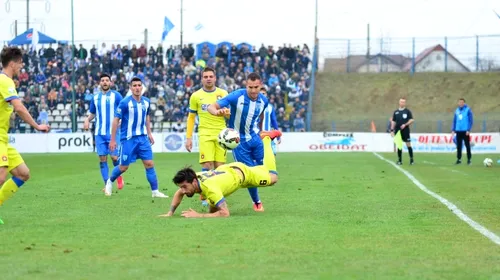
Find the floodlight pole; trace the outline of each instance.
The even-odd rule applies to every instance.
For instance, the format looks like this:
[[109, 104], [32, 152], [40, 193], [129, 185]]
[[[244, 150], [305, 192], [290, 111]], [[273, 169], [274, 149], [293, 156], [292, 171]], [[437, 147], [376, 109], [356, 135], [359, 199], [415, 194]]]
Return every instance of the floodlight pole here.
[[74, 0], [71, 0], [71, 21], [72, 53], [72, 60], [71, 60], [73, 65], [72, 78], [72, 128], [72, 132], [76, 132], [77, 127], [76, 120], [76, 95], [75, 91], [76, 79], [76, 69], [77, 71], [75, 64], [75, 53], [76, 47], [75, 49], [74, 34]]

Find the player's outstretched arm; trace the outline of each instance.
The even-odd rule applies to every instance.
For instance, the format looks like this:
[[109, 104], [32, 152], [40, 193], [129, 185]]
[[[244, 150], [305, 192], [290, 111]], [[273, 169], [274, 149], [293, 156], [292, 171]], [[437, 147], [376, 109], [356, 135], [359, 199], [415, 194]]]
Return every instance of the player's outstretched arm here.
[[28, 111], [20, 99], [16, 98], [11, 100], [10, 103], [13, 107], [15, 111], [23, 120], [34, 128], [39, 131], [46, 131], [48, 132], [50, 128], [48, 125], [41, 125], [37, 124]]
[[178, 190], [177, 190], [173, 197], [169, 212], [166, 214], [159, 215], [159, 217], [169, 217], [174, 215], [175, 211], [182, 201], [184, 195], [180, 189]]
[[188, 218], [210, 218], [225, 217], [229, 217], [230, 215], [229, 209], [228, 209], [226, 201], [225, 200], [218, 204], [220, 205], [215, 206], [216, 210], [215, 212], [211, 213], [198, 213], [195, 211], [191, 209], [182, 212], [182, 216]]

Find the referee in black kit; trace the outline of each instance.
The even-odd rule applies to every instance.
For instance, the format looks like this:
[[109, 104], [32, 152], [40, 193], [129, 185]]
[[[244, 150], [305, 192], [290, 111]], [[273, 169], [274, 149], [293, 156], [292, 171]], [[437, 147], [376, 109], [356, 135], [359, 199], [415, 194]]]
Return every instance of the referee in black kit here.
[[[413, 154], [413, 150], [411, 144], [410, 130], [410, 126], [413, 122], [413, 116], [411, 111], [406, 108], [406, 99], [402, 97], [399, 101], [399, 108], [394, 111], [391, 123], [391, 135], [392, 137], [400, 131], [403, 142], [405, 142], [408, 148], [408, 152], [410, 157], [410, 165], [414, 164]], [[398, 149], [398, 159], [397, 164], [400, 165], [402, 164], [402, 150]]]

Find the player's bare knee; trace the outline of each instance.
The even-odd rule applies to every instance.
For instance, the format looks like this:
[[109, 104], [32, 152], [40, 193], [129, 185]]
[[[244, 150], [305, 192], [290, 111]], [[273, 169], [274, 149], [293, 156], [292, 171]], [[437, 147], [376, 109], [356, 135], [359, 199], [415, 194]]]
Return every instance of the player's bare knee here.
[[28, 167], [24, 164], [21, 165], [15, 168], [11, 171], [11, 173], [13, 176], [18, 178], [25, 182], [29, 180], [30, 178], [30, 171]]
[[127, 171], [129, 167], [130, 166], [127, 166], [119, 165], [119, 170], [123, 173]]
[[100, 162], [107, 162], [107, 156], [99, 156]]
[[117, 161], [118, 159], [118, 157], [116, 156], [111, 156], [111, 158], [113, 161]]
[[7, 168], [3, 167], [4, 168], [0, 168], [0, 188], [6, 180], [7, 179], [7, 175], [8, 173]]
[[271, 181], [271, 185], [272, 185], [278, 182], [278, 175], [274, 173], [270, 173]]
[[202, 164], [202, 168], [210, 170], [214, 169], [214, 165], [213, 162], [205, 162], [203, 163]]
[[218, 168], [220, 166], [226, 164], [223, 162], [214, 162], [214, 169]]
[[144, 160], [143, 163], [144, 167], [147, 169], [154, 167], [154, 162], [151, 160]]

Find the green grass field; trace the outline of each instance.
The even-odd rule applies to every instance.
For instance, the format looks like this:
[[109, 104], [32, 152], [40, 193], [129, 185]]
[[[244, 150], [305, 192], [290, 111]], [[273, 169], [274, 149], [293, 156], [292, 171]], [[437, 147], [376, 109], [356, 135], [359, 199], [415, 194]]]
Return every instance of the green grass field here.
[[[94, 154], [24, 155], [32, 171], [32, 178], [13, 198], [0, 208], [0, 215], [6, 224], [0, 226], [0, 279], [315, 279], [500, 279], [500, 247], [461, 220], [436, 199], [423, 192], [393, 166], [369, 153], [283, 153], [278, 155], [279, 184], [259, 191], [266, 211], [258, 214], [252, 210], [248, 192], [242, 189], [229, 197], [228, 203], [232, 216], [228, 218], [208, 219], [187, 219], [179, 216], [180, 211], [190, 208], [204, 210], [198, 198], [186, 199], [173, 218], [157, 218], [158, 214], [167, 213], [171, 198], [153, 200], [141, 164], [135, 164], [124, 177], [126, 181], [125, 189], [110, 197], [103, 196], [97, 158]], [[487, 155], [475, 155], [473, 166], [453, 166], [454, 155], [416, 154], [416, 166], [402, 166], [428, 188], [453, 203], [472, 219], [498, 235], [500, 231], [499, 182], [500, 168], [496, 162], [498, 156], [488, 155], [496, 161], [493, 168], [482, 167], [482, 160]], [[196, 162], [196, 154], [159, 154], [155, 157], [161, 190], [172, 196], [176, 188], [169, 182], [176, 169]], [[393, 161], [395, 154], [382, 154]]]

